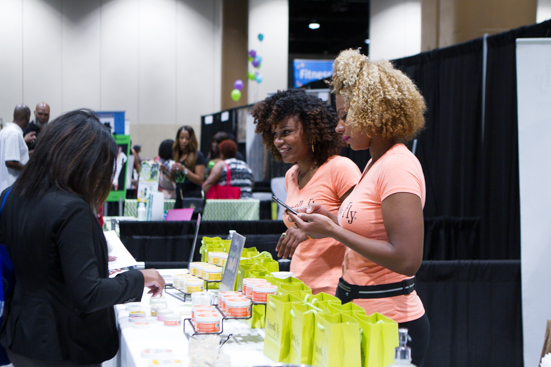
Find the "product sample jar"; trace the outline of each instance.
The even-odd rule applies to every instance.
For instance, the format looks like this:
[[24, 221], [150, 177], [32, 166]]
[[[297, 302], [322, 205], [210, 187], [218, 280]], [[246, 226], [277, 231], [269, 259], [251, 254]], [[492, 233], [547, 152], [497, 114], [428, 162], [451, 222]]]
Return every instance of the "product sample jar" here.
[[219, 292], [218, 297], [218, 305], [221, 310], [225, 311], [225, 299], [228, 298], [232, 298], [239, 297], [243, 294], [242, 293], [237, 291], [222, 291], [224, 292]]
[[249, 278], [246, 284], [244, 279], [243, 292], [243, 294], [248, 298], [252, 298], [253, 288], [254, 285], [263, 284], [270, 284], [265, 279]]
[[169, 314], [164, 317], [164, 325], [167, 326], [181, 326], [182, 324], [182, 319], [180, 315], [181, 314]]
[[251, 301], [243, 296], [238, 298], [228, 298], [225, 300], [226, 308], [226, 315], [232, 317], [251, 317]]
[[196, 276], [197, 276], [197, 269], [199, 266], [205, 264], [202, 262], [192, 262], [190, 265], [190, 274]]
[[192, 293], [199, 292], [203, 291], [204, 282], [200, 279], [186, 279], [184, 282], [185, 286], [184, 291], [186, 293]]
[[170, 309], [162, 309], [157, 311], [157, 316], [156, 316], [158, 321], [164, 321], [164, 320], [167, 315], [174, 314], [174, 311]]
[[217, 313], [214, 306], [212, 305], [195, 305], [197, 306], [192, 306], [191, 310], [191, 314], [192, 320], [195, 320], [195, 315], [198, 313]]
[[203, 270], [203, 279], [206, 280], [211, 281], [215, 281], [222, 280], [222, 268], [215, 266], [211, 267], [204, 267]]
[[144, 311], [140, 310], [136, 310], [138, 311], [130, 311], [129, 314], [129, 321], [132, 322], [142, 322], [144, 321], [146, 316]]
[[156, 304], [152, 304], [150, 307], [150, 312], [151, 316], [156, 317], [158, 311], [163, 309], [167, 309], [167, 305], [162, 303], [158, 303]]
[[219, 253], [218, 258], [218, 264], [216, 265], [223, 266], [221, 267], [225, 266], [226, 262], [227, 262], [228, 254], [226, 253]]
[[195, 320], [196, 328], [197, 332], [202, 333], [213, 333], [220, 332], [221, 316], [216, 313], [210, 312], [208, 313], [197, 313], [195, 316]]
[[278, 287], [274, 285], [268, 284], [255, 284], [251, 287], [253, 288], [252, 293], [252, 299], [254, 302], [261, 303], [266, 303], [267, 301], [267, 296], [270, 295], [277, 295], [277, 291]]

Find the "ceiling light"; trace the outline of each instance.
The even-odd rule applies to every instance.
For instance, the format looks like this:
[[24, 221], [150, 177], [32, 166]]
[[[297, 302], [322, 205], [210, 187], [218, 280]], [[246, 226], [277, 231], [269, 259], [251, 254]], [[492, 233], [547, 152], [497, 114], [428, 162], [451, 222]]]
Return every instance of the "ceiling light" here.
[[365, 39], [364, 42], [366, 44], [370, 44], [370, 39]]
[[313, 30], [318, 29], [320, 28], [320, 24], [319, 23], [315, 23], [313, 22], [311, 23], [310, 23], [308, 27]]

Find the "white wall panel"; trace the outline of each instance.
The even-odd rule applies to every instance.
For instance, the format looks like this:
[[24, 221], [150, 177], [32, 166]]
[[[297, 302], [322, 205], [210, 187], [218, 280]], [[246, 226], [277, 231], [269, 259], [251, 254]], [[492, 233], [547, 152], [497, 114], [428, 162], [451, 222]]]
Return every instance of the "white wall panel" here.
[[186, 2], [178, 1], [176, 39], [177, 61], [176, 69], [177, 91], [177, 125], [191, 125], [195, 130], [199, 139], [201, 122], [200, 116], [219, 111], [220, 107], [220, 83], [221, 73], [220, 54], [216, 55], [215, 50], [220, 50], [220, 37], [216, 36], [221, 32], [220, 23], [216, 18], [221, 13], [220, 2]]
[[[288, 0], [249, 0], [249, 50], [253, 48], [262, 59], [261, 67], [258, 71], [263, 77], [262, 83], [248, 80], [248, 103], [253, 103], [266, 98], [267, 94], [287, 89], [289, 14]], [[259, 41], [258, 36], [261, 32], [264, 36], [263, 41]], [[249, 62], [249, 71], [256, 71]], [[248, 56], [244, 55], [244, 59]]]
[[29, 103], [24, 100], [23, 93], [23, 50], [22, 46], [23, 10], [23, 0], [10, 0], [0, 2], [0, 102], [0, 117], [4, 122], [13, 121], [13, 111], [15, 106], [20, 103]]
[[32, 119], [35, 119], [34, 112], [36, 105], [41, 102], [47, 102], [50, 106], [51, 120], [62, 113], [62, 18], [61, 14], [62, 0], [24, 0], [23, 5], [23, 76], [24, 99], [33, 113]]
[[370, 44], [369, 46], [370, 58], [375, 59], [392, 59], [404, 57], [416, 54], [421, 51], [421, 0], [372, 0], [370, 3]]
[[176, 80], [175, 76], [176, 68], [176, 0], [159, 0], [155, 1], [145, 0], [136, 1], [140, 8], [139, 21], [140, 32], [139, 37], [139, 70], [138, 74], [139, 82], [139, 119], [137, 123], [150, 124], [174, 123], [176, 119]]
[[62, 110], [66, 111], [81, 108], [100, 109], [100, 12], [101, 0], [78, 1], [68, 0], [63, 0], [62, 7], [63, 16], [62, 23], [62, 102]]
[[126, 112], [125, 117], [133, 124], [138, 123], [139, 99], [139, 80], [138, 76], [139, 66], [139, 6], [135, 0], [104, 1], [101, 10], [101, 64], [100, 109], [104, 111], [122, 110]]
[[547, 20], [551, 19], [551, 0], [538, 0], [537, 7], [537, 22], [540, 23]]

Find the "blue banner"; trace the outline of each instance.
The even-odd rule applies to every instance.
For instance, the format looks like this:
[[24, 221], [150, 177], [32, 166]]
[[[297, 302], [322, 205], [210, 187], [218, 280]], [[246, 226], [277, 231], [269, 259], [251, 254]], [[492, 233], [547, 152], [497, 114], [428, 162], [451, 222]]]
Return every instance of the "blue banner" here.
[[306, 84], [316, 80], [320, 80], [332, 76], [333, 72], [333, 60], [317, 60], [299, 59], [295, 59], [293, 63], [294, 65], [294, 84], [295, 88], [299, 88]]

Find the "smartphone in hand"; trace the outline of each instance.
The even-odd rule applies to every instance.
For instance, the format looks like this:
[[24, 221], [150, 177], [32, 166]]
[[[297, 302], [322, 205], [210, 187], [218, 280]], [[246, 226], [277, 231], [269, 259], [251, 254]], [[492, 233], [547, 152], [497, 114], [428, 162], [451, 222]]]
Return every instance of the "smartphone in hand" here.
[[298, 213], [293, 209], [286, 204], [274, 195], [272, 197], [273, 202], [274, 201], [285, 208], [290, 212], [296, 215], [298, 215]]

